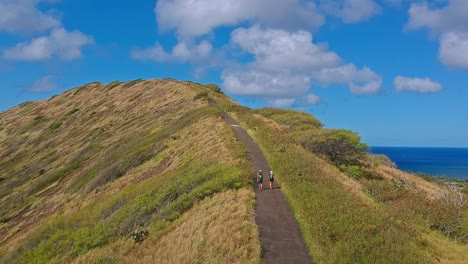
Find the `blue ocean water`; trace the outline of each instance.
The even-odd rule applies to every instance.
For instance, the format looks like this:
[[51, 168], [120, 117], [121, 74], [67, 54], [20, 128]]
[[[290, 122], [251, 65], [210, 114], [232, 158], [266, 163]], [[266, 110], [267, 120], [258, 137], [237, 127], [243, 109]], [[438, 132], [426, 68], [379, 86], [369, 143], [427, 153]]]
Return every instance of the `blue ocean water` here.
[[433, 176], [443, 176], [460, 179], [468, 179], [468, 148], [430, 148], [408, 147], [371, 147], [369, 152], [376, 154], [384, 154], [387, 156], [402, 170], [418, 173], [422, 173]]

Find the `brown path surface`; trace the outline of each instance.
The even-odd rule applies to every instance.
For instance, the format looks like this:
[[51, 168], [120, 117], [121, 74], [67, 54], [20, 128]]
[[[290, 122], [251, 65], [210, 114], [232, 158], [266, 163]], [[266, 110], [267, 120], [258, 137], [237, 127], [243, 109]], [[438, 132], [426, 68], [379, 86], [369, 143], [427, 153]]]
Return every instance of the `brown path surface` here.
[[268, 174], [271, 169], [267, 161], [259, 147], [251, 138], [243, 128], [241, 127], [231, 118], [227, 114], [223, 113], [224, 120], [232, 127], [240, 141], [244, 144], [246, 149], [253, 164], [254, 170], [253, 180], [256, 182], [256, 173], [260, 168], [264, 174], [264, 191], [258, 191], [258, 184], [255, 182], [256, 200], [256, 205], [255, 210], [256, 214], [255, 219], [259, 229], [263, 252], [263, 258], [266, 263], [285, 263], [289, 264], [296, 263], [312, 263], [312, 259], [309, 254], [305, 243], [296, 221], [292, 214], [277, 181], [273, 190], [269, 190], [269, 183]]

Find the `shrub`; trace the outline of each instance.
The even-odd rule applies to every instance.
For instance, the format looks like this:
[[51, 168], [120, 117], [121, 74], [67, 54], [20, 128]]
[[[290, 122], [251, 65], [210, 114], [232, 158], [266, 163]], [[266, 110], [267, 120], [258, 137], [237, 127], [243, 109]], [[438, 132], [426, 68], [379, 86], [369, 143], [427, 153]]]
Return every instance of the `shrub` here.
[[464, 196], [455, 184], [446, 183], [440, 195], [436, 199], [431, 202], [427, 219], [427, 225], [432, 229], [436, 229], [442, 231], [447, 237], [453, 237], [457, 233], [464, 233], [465, 240], [468, 240], [468, 230], [461, 230], [463, 225], [462, 212], [463, 214], [463, 208], [465, 204]]
[[133, 81], [128, 81], [128, 82], [124, 84], [122, 88], [125, 89], [125, 88], [129, 88], [134, 85], [143, 81], [141, 78], [140, 79], [132, 80]]
[[258, 113], [266, 117], [270, 118], [274, 120], [280, 124], [286, 125], [295, 128], [301, 128], [305, 129], [312, 128], [318, 128], [324, 126], [319, 120], [307, 113], [291, 110], [285, 110], [270, 108], [264, 108], [256, 111]]
[[48, 120], [45, 117], [41, 116], [36, 116], [33, 120], [33, 125], [36, 125], [44, 122]]
[[301, 140], [302, 146], [308, 151], [325, 156], [338, 166], [343, 164], [346, 165], [359, 165], [365, 153], [364, 151], [367, 149], [367, 145], [360, 142], [360, 138], [359, 135], [351, 131], [346, 130], [326, 129], [328, 130], [313, 131], [310, 133], [305, 135]]
[[223, 94], [223, 92], [219, 86], [215, 84], [209, 84], [204, 86], [207, 87], [214, 92]]
[[145, 228], [144, 227], [142, 223], [139, 228], [133, 231], [130, 235], [133, 239], [135, 243], [140, 243], [144, 240], [146, 239], [149, 234], [149, 231]]
[[364, 173], [360, 167], [355, 165], [344, 165], [344, 164], [339, 167], [340, 170], [349, 176], [354, 178], [358, 180], [364, 177]]
[[122, 83], [123, 82], [118, 81], [114, 81], [110, 83], [105, 86], [104, 89], [111, 90], [113, 89]]
[[63, 121], [57, 121], [53, 123], [52, 123], [50, 127], [49, 128], [53, 130], [55, 130], [61, 127], [63, 123]]
[[373, 165], [376, 166], [383, 165], [389, 167], [394, 168], [398, 167], [396, 165], [393, 161], [391, 161], [389, 157], [383, 154], [369, 154], [368, 156]]
[[198, 93], [198, 94], [194, 96], [193, 100], [198, 100], [203, 98], [207, 98], [208, 97], [208, 93], [206, 92], [202, 92]]
[[74, 114], [80, 110], [78, 109], [72, 109], [74, 110], [70, 110], [70, 111], [66, 113], [64, 117], [68, 117]]

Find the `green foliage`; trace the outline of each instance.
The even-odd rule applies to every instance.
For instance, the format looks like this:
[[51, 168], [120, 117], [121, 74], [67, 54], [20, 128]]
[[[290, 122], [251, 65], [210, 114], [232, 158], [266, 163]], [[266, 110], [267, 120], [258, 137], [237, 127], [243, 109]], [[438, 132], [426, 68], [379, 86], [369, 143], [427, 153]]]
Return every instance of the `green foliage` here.
[[264, 108], [257, 110], [257, 113], [274, 120], [279, 123], [285, 125], [295, 128], [303, 129], [318, 128], [322, 127], [323, 125], [319, 120], [309, 114], [292, 110], [284, 110], [272, 108]]
[[352, 165], [345, 165], [343, 164], [339, 166], [340, 170], [349, 176], [354, 178], [354, 179], [358, 180], [364, 177], [365, 176], [360, 166]]
[[41, 116], [36, 116], [33, 120], [33, 125], [36, 125], [47, 121], [47, 119], [45, 117]]
[[106, 198], [98, 204], [92, 204], [72, 216], [60, 217], [36, 234], [35, 238], [31, 239], [27, 245], [17, 252], [14, 258], [14, 263], [49, 263], [55, 261], [60, 257], [60, 261], [70, 260], [79, 255], [85, 254], [94, 248], [104, 245], [117, 238], [125, 238], [142, 223], [150, 223], [163, 229], [167, 226], [165, 223], [175, 220], [196, 202], [215, 193], [229, 189], [242, 187], [248, 184], [243, 171], [232, 167], [213, 163], [202, 163], [200, 164], [188, 164], [183, 167], [137, 185], [132, 185], [118, 193]]
[[49, 128], [53, 130], [55, 130], [61, 127], [63, 123], [63, 122], [64, 121], [61, 120], [57, 121], [51, 124]]
[[24, 102], [20, 104], [19, 103], [19, 107], [24, 107], [29, 106], [35, 103], [33, 102], [35, 101], [26, 101]]
[[[266, 155], [270, 164], [276, 172], [276, 176], [281, 183], [284, 194], [299, 224], [307, 244], [316, 262], [323, 263], [427, 263], [429, 260], [424, 250], [419, 247], [421, 239], [417, 234], [417, 230], [412, 226], [400, 221], [401, 218], [395, 218], [395, 212], [371, 206], [356, 195], [340, 182], [336, 176], [338, 170], [296, 144], [306, 139], [310, 142], [328, 142], [324, 140], [318, 140], [322, 137], [328, 140], [349, 143], [350, 151], [352, 155], [360, 156], [365, 146], [361, 144], [357, 135], [351, 132], [339, 131], [329, 131], [321, 132], [317, 129], [312, 129], [298, 133], [294, 130], [288, 133], [273, 129], [261, 119], [253, 117], [251, 112], [247, 108], [229, 107], [235, 117], [245, 126]], [[288, 151], [282, 152], [276, 151], [283, 144]], [[349, 160], [340, 155], [338, 160]], [[309, 138], [294, 138], [305, 135]]]
[[77, 169], [81, 166], [81, 162], [75, 162], [65, 167], [59, 168], [56, 172], [49, 176], [45, 176], [45, 178], [36, 185], [30, 192], [32, 194], [42, 190], [52, 184], [60, 180], [65, 177], [73, 171]]
[[447, 236], [460, 241], [464, 243], [468, 243], [468, 222], [466, 218], [466, 212], [464, 216], [463, 209], [466, 205], [465, 197], [461, 192], [459, 187], [454, 184], [447, 183], [444, 187], [442, 193], [430, 203], [429, 211], [427, 219], [427, 225], [432, 229], [436, 229], [442, 231]]
[[339, 166], [343, 164], [346, 165], [360, 165], [362, 159], [364, 158], [367, 145], [360, 142], [360, 136], [352, 131], [335, 129], [324, 129], [322, 130], [309, 131], [303, 135], [300, 141], [302, 145], [305, 149], [314, 153], [322, 155], [330, 159], [334, 163]]
[[125, 88], [129, 88], [134, 85], [143, 81], [145, 81], [141, 79], [141, 78], [139, 79], [138, 79], [126, 82], [123, 86], [122, 88], [125, 89]]
[[199, 92], [198, 94], [194, 96], [193, 100], [198, 100], [204, 98], [208, 98], [208, 92], [202, 91], [204, 92]]
[[146, 239], [149, 234], [149, 232], [142, 224], [138, 229], [134, 230], [130, 235], [133, 239], [135, 243], [140, 243], [144, 240]]
[[79, 109], [75, 109], [77, 108], [73, 109], [66, 113], [64, 117], [65, 117], [65, 118], [70, 116], [74, 114], [79, 111]]
[[396, 168], [396, 164], [395, 163], [391, 161], [389, 157], [383, 154], [368, 154], [368, 156], [373, 165], [373, 166], [377, 166], [382, 165], [393, 168]]
[[111, 90], [120, 85], [121, 83], [122, 85], [122, 82], [115, 80], [117, 81], [114, 81], [110, 83], [103, 87], [105, 88], [102, 89], [107, 90]]
[[204, 86], [208, 88], [212, 91], [218, 93], [223, 94], [223, 92], [219, 86], [215, 84], [208, 84]]

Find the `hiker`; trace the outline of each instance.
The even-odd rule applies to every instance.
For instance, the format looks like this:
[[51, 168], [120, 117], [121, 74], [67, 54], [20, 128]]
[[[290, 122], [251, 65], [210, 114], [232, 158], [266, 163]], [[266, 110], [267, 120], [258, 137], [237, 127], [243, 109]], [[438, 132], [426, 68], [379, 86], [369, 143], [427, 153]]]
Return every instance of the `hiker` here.
[[263, 189], [263, 174], [261, 170], [260, 169], [257, 175], [257, 178], [259, 191], [262, 191]]
[[270, 189], [273, 190], [273, 189], [274, 176], [273, 171], [270, 171], [269, 177], [270, 183]]

